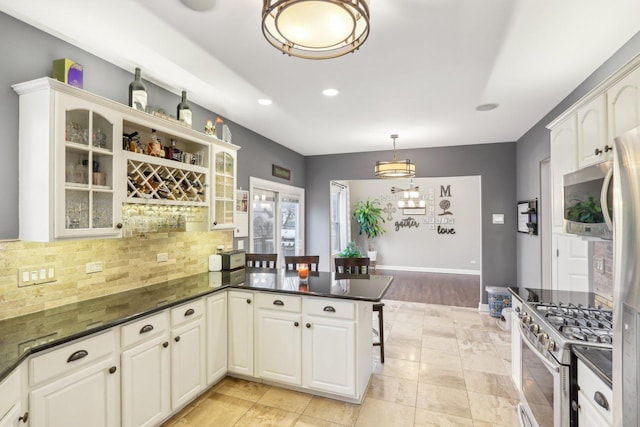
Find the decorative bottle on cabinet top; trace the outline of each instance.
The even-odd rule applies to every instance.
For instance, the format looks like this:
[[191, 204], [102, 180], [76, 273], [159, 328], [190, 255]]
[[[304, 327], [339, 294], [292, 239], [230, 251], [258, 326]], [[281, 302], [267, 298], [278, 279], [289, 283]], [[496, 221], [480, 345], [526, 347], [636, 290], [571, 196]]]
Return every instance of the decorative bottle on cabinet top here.
[[181, 102], [177, 105], [177, 116], [178, 120], [182, 121], [190, 127], [192, 126], [192, 112], [188, 103], [187, 98], [186, 91], [182, 91], [182, 98]]
[[147, 93], [146, 88], [141, 79], [141, 73], [140, 68], [135, 68], [135, 76], [134, 80], [130, 83], [129, 88], [129, 106], [137, 109], [143, 111], [145, 111], [147, 104]]

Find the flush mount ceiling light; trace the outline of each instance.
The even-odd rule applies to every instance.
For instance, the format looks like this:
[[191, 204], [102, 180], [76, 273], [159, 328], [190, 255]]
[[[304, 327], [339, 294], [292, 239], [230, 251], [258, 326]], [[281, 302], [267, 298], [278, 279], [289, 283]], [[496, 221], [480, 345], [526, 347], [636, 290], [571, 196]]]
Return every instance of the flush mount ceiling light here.
[[262, 31], [268, 42], [285, 54], [307, 59], [326, 59], [335, 58], [357, 50], [365, 41], [369, 34], [369, 0], [263, 0], [262, 19]]
[[374, 173], [377, 178], [407, 178], [415, 176], [415, 164], [411, 163], [409, 159], [400, 161], [396, 159], [395, 147], [398, 136], [397, 134], [393, 134], [390, 136], [393, 140], [393, 161], [377, 161], [374, 168]]
[[402, 209], [405, 208], [422, 208], [426, 206], [425, 200], [421, 198], [419, 191], [419, 186], [414, 186], [411, 179], [410, 185], [408, 189], [404, 189], [396, 187], [392, 187], [391, 190], [392, 194], [403, 193], [403, 199], [398, 201], [398, 207]]
[[339, 93], [340, 92], [336, 89], [332, 88], [327, 88], [322, 91], [323, 95], [330, 97], [337, 96]]

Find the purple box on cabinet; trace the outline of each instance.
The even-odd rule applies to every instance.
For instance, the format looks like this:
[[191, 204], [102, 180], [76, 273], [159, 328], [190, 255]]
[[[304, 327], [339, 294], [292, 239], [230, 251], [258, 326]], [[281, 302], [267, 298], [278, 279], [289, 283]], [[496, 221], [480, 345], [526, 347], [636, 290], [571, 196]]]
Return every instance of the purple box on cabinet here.
[[62, 58], [53, 61], [53, 78], [65, 83], [79, 88], [83, 88], [83, 66], [70, 59]]

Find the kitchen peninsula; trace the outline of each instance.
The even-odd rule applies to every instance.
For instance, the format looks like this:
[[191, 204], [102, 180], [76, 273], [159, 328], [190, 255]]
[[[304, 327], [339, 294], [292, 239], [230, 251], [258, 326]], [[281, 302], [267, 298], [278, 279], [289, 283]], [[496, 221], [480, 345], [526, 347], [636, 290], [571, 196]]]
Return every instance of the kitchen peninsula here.
[[364, 275], [349, 279], [336, 278], [334, 273], [319, 272], [302, 282], [295, 272], [265, 269], [242, 269], [231, 272], [208, 272], [5, 320], [0, 323], [0, 404], [0, 414], [28, 416], [32, 425], [86, 425], [88, 419], [97, 421], [91, 425], [142, 425], [143, 419], [154, 425], [169, 417], [227, 374], [351, 402], [361, 402], [371, 374], [371, 308], [373, 302], [380, 301], [392, 281], [390, 276]]

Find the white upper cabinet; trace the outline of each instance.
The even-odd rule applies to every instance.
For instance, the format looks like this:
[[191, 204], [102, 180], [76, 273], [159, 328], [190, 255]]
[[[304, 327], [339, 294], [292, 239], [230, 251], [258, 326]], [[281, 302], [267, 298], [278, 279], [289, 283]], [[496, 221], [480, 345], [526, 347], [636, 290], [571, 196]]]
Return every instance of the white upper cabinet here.
[[607, 91], [609, 139], [608, 145], [613, 146], [614, 138], [640, 125], [640, 69], [636, 69]]
[[552, 226], [554, 232], [563, 233], [563, 175], [577, 170], [577, 120], [576, 115], [572, 115], [563, 122], [559, 124], [551, 130], [551, 134], [550, 151], [551, 155], [552, 215]]
[[578, 166], [581, 168], [604, 161], [609, 159], [612, 148], [607, 138], [607, 122], [606, 95], [602, 94], [577, 110], [578, 142]]
[[[19, 180], [20, 184], [19, 201], [20, 239], [29, 241], [130, 236], [137, 232], [172, 231], [208, 231], [212, 228], [233, 228], [236, 178], [236, 151], [239, 147], [177, 124], [48, 78], [44, 78], [12, 86], [19, 95]], [[182, 214], [182, 207], [193, 208], [189, 215]], [[150, 215], [148, 209], [158, 209]]]

